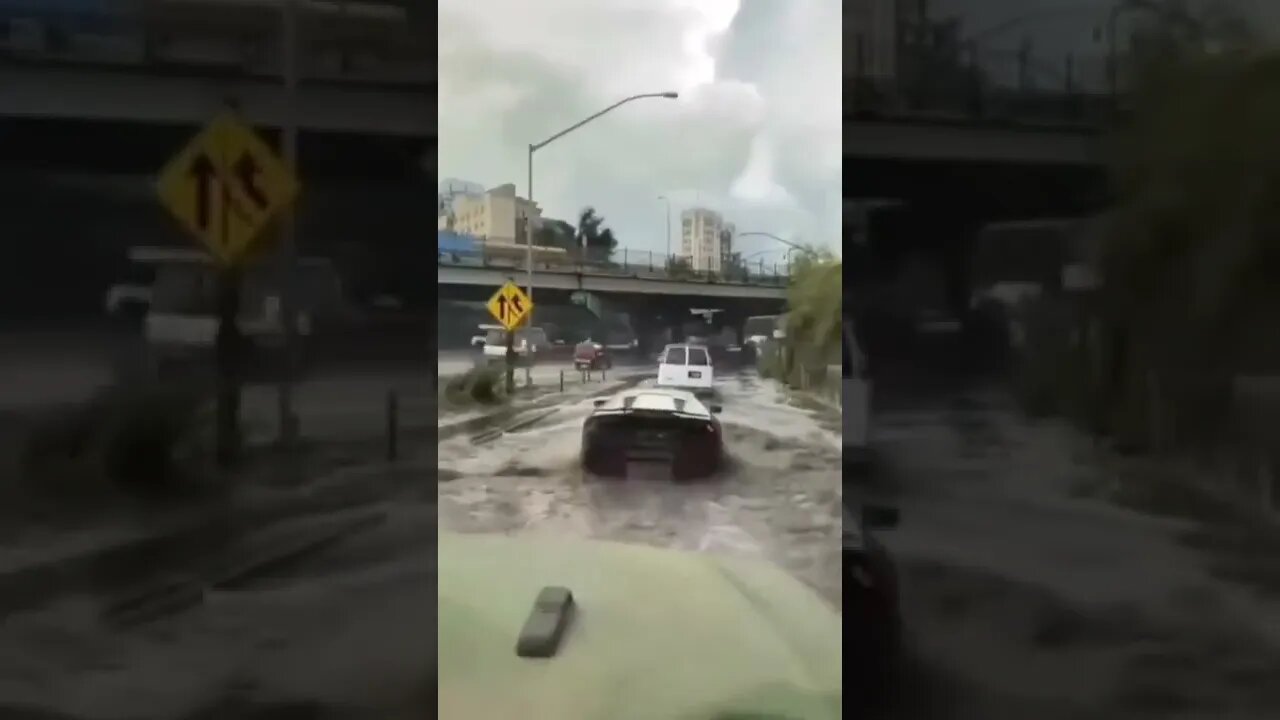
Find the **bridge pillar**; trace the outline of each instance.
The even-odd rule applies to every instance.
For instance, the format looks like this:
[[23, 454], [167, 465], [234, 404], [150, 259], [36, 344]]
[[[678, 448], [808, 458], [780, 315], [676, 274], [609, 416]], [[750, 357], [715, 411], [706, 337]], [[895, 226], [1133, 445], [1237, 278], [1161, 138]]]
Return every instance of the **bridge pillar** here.
[[584, 307], [599, 319], [604, 319], [608, 311], [605, 301], [601, 297], [595, 293], [584, 291], [576, 291], [571, 294], [571, 301], [574, 303]]

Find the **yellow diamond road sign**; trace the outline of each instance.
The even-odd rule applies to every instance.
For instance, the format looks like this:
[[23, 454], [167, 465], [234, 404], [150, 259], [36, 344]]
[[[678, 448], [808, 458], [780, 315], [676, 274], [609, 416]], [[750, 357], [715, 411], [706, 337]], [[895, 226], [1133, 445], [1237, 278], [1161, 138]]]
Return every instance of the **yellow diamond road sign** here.
[[175, 217], [206, 246], [215, 258], [225, 264], [239, 263], [255, 250], [255, 243], [268, 223], [294, 200], [300, 189], [295, 175], [251, 128], [231, 114], [216, 117], [180, 152], [161, 171], [158, 181], [158, 191], [162, 202]]
[[509, 331], [519, 326], [528, 316], [534, 307], [531, 299], [516, 285], [508, 280], [491, 298], [486, 305], [493, 317]]

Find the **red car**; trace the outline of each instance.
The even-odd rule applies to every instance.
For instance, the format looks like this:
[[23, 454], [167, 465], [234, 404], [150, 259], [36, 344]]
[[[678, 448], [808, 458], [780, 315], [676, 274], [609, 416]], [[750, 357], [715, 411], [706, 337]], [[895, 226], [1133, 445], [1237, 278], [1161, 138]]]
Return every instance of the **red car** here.
[[580, 370], [607, 370], [612, 368], [612, 363], [606, 347], [602, 344], [591, 340], [587, 340], [577, 345], [574, 351], [574, 367]]

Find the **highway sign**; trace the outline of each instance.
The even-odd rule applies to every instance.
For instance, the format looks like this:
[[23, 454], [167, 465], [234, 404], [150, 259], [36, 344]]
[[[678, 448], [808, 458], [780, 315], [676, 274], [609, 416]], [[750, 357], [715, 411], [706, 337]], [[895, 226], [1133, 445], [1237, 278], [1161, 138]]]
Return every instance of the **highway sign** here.
[[532, 300], [516, 285], [512, 282], [508, 281], [494, 293], [486, 305], [492, 315], [506, 330], [511, 331], [517, 327], [529, 316], [534, 306]]
[[160, 200], [180, 222], [207, 247], [216, 260], [228, 265], [240, 263], [253, 253], [263, 230], [275, 216], [295, 199], [299, 191], [299, 183], [294, 173], [251, 128], [233, 115], [225, 114], [215, 118], [163, 168], [157, 181]]

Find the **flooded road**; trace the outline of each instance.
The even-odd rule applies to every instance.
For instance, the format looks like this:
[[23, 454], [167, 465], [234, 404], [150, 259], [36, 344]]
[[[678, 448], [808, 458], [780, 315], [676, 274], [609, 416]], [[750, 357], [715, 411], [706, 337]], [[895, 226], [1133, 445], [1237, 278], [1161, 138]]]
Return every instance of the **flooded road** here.
[[[1125, 482], [1105, 453], [1058, 422], [1025, 420], [1003, 393], [991, 388], [970, 388], [924, 398], [885, 398], [877, 418], [875, 443], [879, 461], [870, 483], [845, 490], [850, 499], [888, 500], [901, 507], [902, 526], [881, 536], [898, 560], [909, 651], [900, 683], [881, 716], [888, 718], [1280, 718], [1280, 604], [1244, 584], [1223, 581], [1210, 569], [1225, 558], [1204, 553], [1185, 539], [1243, 522], [1191, 512], [1174, 518], [1138, 504], [1123, 506], [1112, 497], [1116, 483]], [[1279, 543], [1267, 562], [1280, 568]]]
[[702, 482], [674, 483], [666, 466], [633, 464], [625, 480], [595, 478], [584, 474], [579, 464], [582, 423], [593, 408], [589, 399], [568, 403], [544, 421], [479, 446], [459, 437], [440, 445], [439, 521], [443, 529], [465, 532], [550, 533], [631, 542], [689, 550], [745, 554], [774, 560], [839, 605], [840, 461], [839, 418], [832, 413], [795, 407], [780, 388], [749, 373], [716, 378], [729, 463], [718, 477]]
[[[436, 546], [434, 452], [425, 444], [393, 467], [376, 463], [339, 469], [316, 480], [316, 490], [325, 485], [380, 486], [381, 499], [350, 510], [301, 518], [264, 531], [218, 563], [192, 562], [189, 575], [154, 579], [138, 589], [157, 611], [123, 626], [108, 613], [122, 598], [83, 594], [3, 617], [0, 627], [0, 717], [50, 720], [279, 718], [387, 718], [408, 720], [431, 716], [435, 706], [435, 572]], [[294, 562], [233, 585], [214, 585], [217, 577], [311, 537], [316, 529], [354, 515], [378, 521]], [[189, 605], [163, 613], [163, 582], [178, 582], [195, 596]]]

